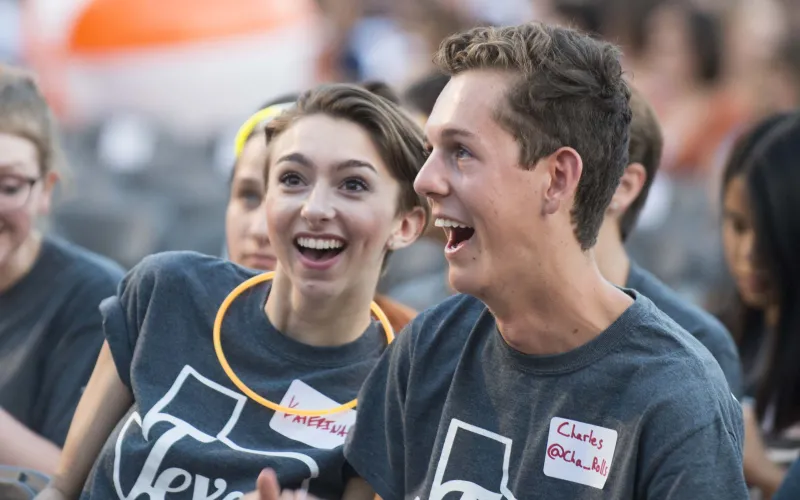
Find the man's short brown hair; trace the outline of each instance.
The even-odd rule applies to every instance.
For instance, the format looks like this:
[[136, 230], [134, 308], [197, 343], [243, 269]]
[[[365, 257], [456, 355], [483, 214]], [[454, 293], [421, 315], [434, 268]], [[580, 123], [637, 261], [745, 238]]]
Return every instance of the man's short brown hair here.
[[620, 230], [623, 241], [627, 238], [635, 226], [641, 211], [646, 201], [654, 179], [660, 164], [663, 147], [663, 138], [662, 131], [655, 112], [643, 95], [633, 88], [630, 103], [632, 111], [632, 119], [630, 127], [629, 164], [638, 163], [642, 165], [646, 174], [645, 182], [638, 196], [629, 206], [620, 219]]
[[521, 151], [520, 163], [532, 166], [561, 147], [570, 146], [579, 153], [583, 161], [583, 169], [576, 194], [572, 217], [576, 237], [584, 251], [595, 245], [604, 214], [628, 162], [628, 128], [631, 118], [629, 102], [630, 91], [622, 75], [619, 50], [614, 46], [572, 29], [530, 22], [519, 26], [499, 28], [481, 27], [445, 39], [434, 59], [442, 71], [449, 75], [457, 75], [465, 71], [484, 69], [505, 71], [518, 76], [495, 113], [497, 122], [515, 137]]

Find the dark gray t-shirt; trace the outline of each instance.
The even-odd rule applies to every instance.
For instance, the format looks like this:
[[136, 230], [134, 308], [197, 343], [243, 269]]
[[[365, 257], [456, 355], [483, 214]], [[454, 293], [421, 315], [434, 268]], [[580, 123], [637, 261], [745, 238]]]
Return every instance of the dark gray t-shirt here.
[[736, 397], [740, 399], [744, 395], [742, 369], [737, 349], [732, 337], [725, 327], [712, 315], [683, 299], [675, 292], [653, 275], [639, 266], [635, 262], [631, 262], [626, 287], [637, 290], [647, 297], [659, 308], [706, 347], [720, 365], [731, 390]]
[[682, 500], [697, 499], [744, 500], [748, 498], [742, 471], [743, 424], [740, 406], [731, 394], [718, 364], [700, 344], [640, 294], [629, 291], [636, 301], [607, 330], [588, 343], [563, 355], [527, 356], [509, 347], [499, 333], [494, 319], [483, 303], [470, 296], [456, 296], [421, 314], [392, 344], [361, 389], [357, 425], [348, 437], [344, 455], [357, 472], [386, 500], [404, 499], [439, 500], [444, 498], [573, 500], [600, 499]]
[[0, 406], [33, 431], [59, 446], [63, 446], [75, 409], [93, 369], [103, 340], [101, 316], [97, 307], [103, 299], [113, 294], [124, 273], [121, 267], [109, 260], [57, 238], [45, 237], [38, 257], [29, 273], [9, 289], [0, 294]]
[[[122, 281], [118, 294], [101, 305], [106, 336], [121, 379], [133, 392], [135, 404], [109, 437], [84, 488], [83, 499], [236, 499], [252, 489], [262, 468], [274, 468], [283, 487], [297, 488], [310, 479], [310, 493], [323, 498], [339, 498], [348, 479], [341, 446], [356, 416], [354, 411], [323, 417], [299, 417], [276, 413], [248, 398], [228, 379], [216, 357], [212, 341], [212, 325], [219, 307], [229, 292], [256, 273], [229, 262], [188, 252], [173, 252], [147, 257]], [[311, 347], [280, 334], [271, 324], [263, 310], [270, 287], [264, 283], [241, 294], [228, 309], [222, 328], [222, 348], [235, 374], [256, 393], [276, 403], [307, 410], [331, 408], [354, 399], [362, 383], [386, 346], [384, 332], [374, 323], [357, 341], [338, 347]]]

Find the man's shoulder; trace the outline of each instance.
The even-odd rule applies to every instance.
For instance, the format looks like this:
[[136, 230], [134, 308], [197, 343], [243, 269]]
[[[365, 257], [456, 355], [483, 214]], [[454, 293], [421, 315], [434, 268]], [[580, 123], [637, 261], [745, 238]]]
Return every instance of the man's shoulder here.
[[442, 348], [447, 345], [458, 346], [463, 346], [469, 336], [473, 333], [480, 318], [485, 314], [490, 314], [485, 304], [473, 296], [462, 294], [456, 294], [446, 299], [439, 304], [425, 310], [418, 315], [405, 328], [404, 333], [408, 338], [404, 341], [413, 344], [415, 351], [428, 350], [443, 352]]
[[637, 277], [634, 288], [651, 300], [657, 307], [687, 331], [712, 350], [708, 344], [723, 345], [728, 349], [735, 350], [735, 345], [731, 336], [726, 328], [716, 317], [694, 304], [683, 298], [679, 294], [646, 270], [632, 266], [631, 271], [636, 273]]
[[719, 364], [708, 350], [695, 338], [662, 311], [651, 301], [639, 293], [641, 312], [635, 335], [631, 336], [632, 349], [640, 359], [628, 359], [637, 365], [637, 374], [629, 378], [629, 388], [638, 387], [642, 392], [643, 399], [658, 404], [681, 407], [692, 415], [722, 403], [726, 406], [734, 400], [726, 378]]

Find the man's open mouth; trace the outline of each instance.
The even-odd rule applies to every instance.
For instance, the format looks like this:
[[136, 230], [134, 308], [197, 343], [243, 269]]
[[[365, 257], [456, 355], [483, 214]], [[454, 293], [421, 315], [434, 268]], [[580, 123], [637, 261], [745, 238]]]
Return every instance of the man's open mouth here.
[[459, 248], [465, 243], [471, 239], [475, 232], [474, 228], [468, 226], [460, 222], [451, 219], [441, 218], [437, 218], [435, 221], [435, 226], [443, 228], [446, 234], [448, 239], [446, 247], [448, 251], [453, 251]]

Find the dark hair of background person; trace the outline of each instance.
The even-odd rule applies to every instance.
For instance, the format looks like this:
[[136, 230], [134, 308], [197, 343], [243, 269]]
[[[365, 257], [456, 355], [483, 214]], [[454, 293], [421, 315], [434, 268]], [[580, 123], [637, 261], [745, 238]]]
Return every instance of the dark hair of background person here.
[[539, 23], [528, 23], [519, 26], [499, 28], [485, 27], [472, 29], [445, 39], [434, 59], [440, 70], [452, 77], [466, 71], [482, 69], [498, 69], [518, 74], [494, 112], [498, 124], [514, 136], [520, 147], [520, 165], [533, 166], [541, 159], [566, 146], [574, 148], [582, 158], [583, 166], [572, 211], [575, 236], [584, 251], [594, 246], [607, 208], [628, 163], [629, 126], [631, 119], [630, 90], [623, 76], [619, 49], [609, 43], [591, 38], [576, 30]]
[[[764, 418], [768, 406], [775, 404], [775, 431], [780, 432], [800, 419], [800, 294], [800, 199], [797, 195], [800, 184], [800, 170], [796, 165], [800, 152], [800, 113], [776, 115], [764, 120], [738, 141], [723, 174], [723, 196], [733, 178], [743, 176], [749, 198], [755, 236], [755, 251], [758, 261], [766, 267], [779, 307], [779, 318], [773, 334], [775, 341], [771, 350], [766, 373], [760, 384], [756, 397], [756, 412], [760, 420]], [[733, 330], [738, 336], [740, 348], [744, 354], [757, 351], [763, 339], [764, 313], [746, 307], [739, 298], [739, 326]]]
[[406, 90], [403, 96], [403, 100], [407, 106], [414, 111], [422, 114], [426, 117], [430, 116], [437, 99], [440, 94], [449, 81], [449, 76], [437, 71], [429, 74], [411, 84]]
[[646, 178], [640, 192], [621, 217], [619, 223], [622, 240], [626, 240], [634, 228], [648, 197], [649, 192], [659, 168], [663, 149], [663, 134], [654, 109], [640, 92], [632, 88], [630, 102], [632, 113], [632, 118], [630, 127], [629, 164], [637, 163], [642, 165], [645, 171]]

